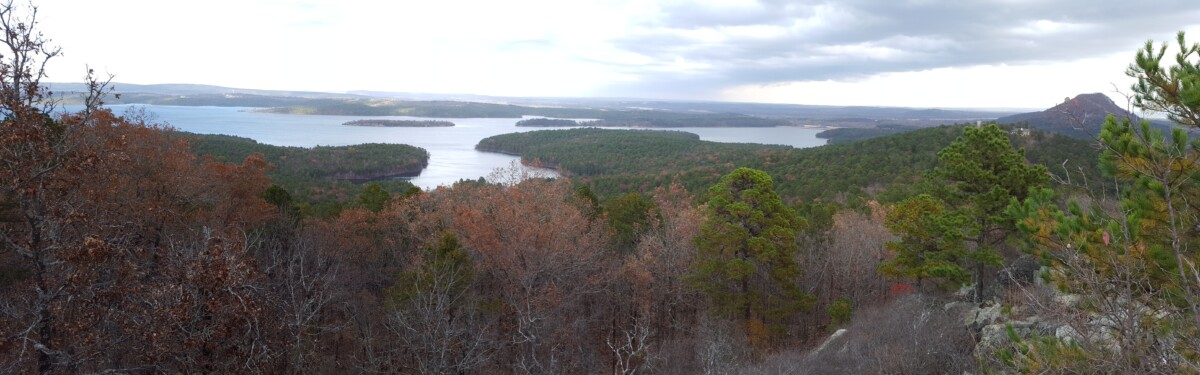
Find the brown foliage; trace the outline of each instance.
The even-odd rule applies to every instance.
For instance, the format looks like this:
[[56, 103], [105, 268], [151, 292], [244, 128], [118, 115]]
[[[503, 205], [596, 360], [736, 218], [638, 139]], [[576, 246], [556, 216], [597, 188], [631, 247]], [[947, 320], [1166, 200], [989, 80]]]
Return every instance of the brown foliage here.
[[557, 372], [579, 366], [590, 359], [592, 353], [568, 344], [576, 342], [579, 325], [587, 327], [590, 316], [589, 298], [600, 292], [606, 281], [605, 271], [613, 259], [607, 247], [608, 241], [600, 224], [591, 222], [577, 204], [572, 204], [573, 192], [565, 182], [530, 180], [514, 185], [467, 186], [456, 189], [439, 202], [444, 224], [458, 234], [476, 261], [478, 288], [504, 304], [500, 337], [507, 338], [512, 370], [524, 373]]
[[876, 271], [887, 256], [884, 243], [892, 239], [892, 235], [883, 224], [886, 209], [875, 202], [871, 202], [872, 213], [867, 214], [846, 210], [834, 214], [833, 223], [825, 244], [810, 254], [805, 263], [806, 282], [815, 288], [814, 292], [821, 306], [814, 310], [824, 315], [826, 305], [837, 299], [845, 298], [856, 308], [878, 305], [887, 301], [889, 283]]
[[[73, 114], [62, 118], [61, 125], [73, 127], [58, 154], [49, 157], [57, 161], [57, 167], [37, 176], [26, 176], [24, 192], [13, 197], [26, 221], [4, 225], [4, 235], [15, 254], [5, 254], [5, 268], [26, 270], [29, 276], [1, 291], [13, 302], [3, 306], [14, 333], [6, 354], [20, 368], [38, 352], [38, 370], [100, 371], [105, 369], [188, 368], [205, 371], [236, 370], [254, 358], [262, 359], [266, 348], [256, 347], [259, 322], [253, 320], [263, 311], [252, 291], [258, 280], [255, 267], [245, 254], [246, 230], [268, 221], [275, 211], [257, 196], [268, 184], [263, 172], [267, 166], [260, 157], [250, 157], [241, 166], [194, 160], [185, 144], [173, 141], [161, 130], [99, 110], [85, 119]], [[29, 169], [5, 170], [11, 176]]]

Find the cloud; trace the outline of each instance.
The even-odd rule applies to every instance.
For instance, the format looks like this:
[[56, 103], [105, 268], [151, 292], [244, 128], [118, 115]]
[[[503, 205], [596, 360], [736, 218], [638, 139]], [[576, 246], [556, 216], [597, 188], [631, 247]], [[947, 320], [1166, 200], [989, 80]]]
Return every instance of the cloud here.
[[[653, 61], [678, 61], [681, 65], [705, 67], [705, 82], [697, 82], [690, 72], [657, 72], [641, 77], [647, 85], [665, 85], [685, 81], [693, 89], [707, 93], [736, 85], [771, 84], [800, 81], [849, 81], [886, 73], [913, 72], [933, 69], [1001, 64], [1020, 65], [1090, 58], [1122, 51], [1132, 52], [1149, 36], [1170, 34], [1200, 20], [1200, 9], [1191, 1], [1162, 1], [1151, 4], [1123, 1], [886, 1], [852, 0], [848, 1], [738, 1], [715, 4], [662, 4], [656, 19], [614, 43], [621, 49], [643, 55]], [[639, 91], [639, 86], [613, 87], [614, 91]]]
[[721, 99], [736, 91], [738, 100], [754, 100], [755, 89], [781, 93], [780, 87], [828, 87], [803, 83], [834, 82], [839, 89], [863, 83], [897, 82], [879, 77], [902, 75], [909, 82], [921, 76], [907, 73], [952, 71], [1002, 73], [1004, 69], [975, 69], [971, 67], [1051, 66], [1121, 53], [1130, 55], [1148, 38], [1169, 39], [1175, 31], [1200, 24], [1200, 8], [1191, 0], [1163, 0], [1150, 3], [1116, 0], [691, 0], [514, 0], [501, 2], [464, 0], [383, 2], [371, 0], [214, 0], [201, 4], [138, 0], [58, 0], [41, 4], [46, 35], [65, 48], [67, 55], [52, 65], [55, 80], [74, 80], [85, 64], [117, 74], [117, 80], [134, 83], [201, 83], [255, 88], [338, 91], [357, 89], [526, 96], [612, 96], [675, 99]]

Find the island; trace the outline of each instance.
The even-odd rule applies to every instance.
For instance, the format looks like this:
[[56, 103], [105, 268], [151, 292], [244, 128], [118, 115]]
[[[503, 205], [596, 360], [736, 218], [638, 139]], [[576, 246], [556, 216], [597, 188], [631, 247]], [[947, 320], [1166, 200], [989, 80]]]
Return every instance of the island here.
[[343, 123], [342, 125], [351, 126], [386, 127], [452, 127], [456, 125], [452, 122], [439, 120], [400, 120], [378, 119], [366, 119], [362, 120], [356, 120]]

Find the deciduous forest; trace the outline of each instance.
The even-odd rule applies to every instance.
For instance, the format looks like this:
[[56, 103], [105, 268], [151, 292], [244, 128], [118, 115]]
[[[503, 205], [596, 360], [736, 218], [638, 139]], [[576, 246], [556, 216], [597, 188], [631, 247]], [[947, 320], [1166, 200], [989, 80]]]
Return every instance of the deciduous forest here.
[[[1087, 141], [997, 124], [942, 126], [809, 149], [706, 142], [687, 132], [583, 129], [537, 131], [486, 138], [477, 148], [520, 155], [528, 163], [558, 168], [564, 177], [548, 179], [518, 164], [489, 177], [424, 191], [402, 182], [366, 182], [420, 170], [429, 160], [425, 149], [379, 144], [304, 149], [263, 145], [243, 138], [187, 134], [105, 108], [111, 78], [89, 72], [83, 109], [65, 113], [43, 83], [45, 62], [62, 53], [37, 31], [36, 13], [8, 2], [0, 9], [0, 242], [0, 373], [85, 374], [222, 373], [616, 374], [971, 373], [1200, 373], [1200, 207], [1200, 150], [1183, 129], [1200, 124], [1200, 47], [1179, 35], [1174, 47], [1149, 42], [1130, 65], [1133, 107], [1167, 113], [1177, 126], [1169, 132], [1110, 116], [1097, 139]], [[664, 123], [686, 123], [691, 118], [662, 116]]]

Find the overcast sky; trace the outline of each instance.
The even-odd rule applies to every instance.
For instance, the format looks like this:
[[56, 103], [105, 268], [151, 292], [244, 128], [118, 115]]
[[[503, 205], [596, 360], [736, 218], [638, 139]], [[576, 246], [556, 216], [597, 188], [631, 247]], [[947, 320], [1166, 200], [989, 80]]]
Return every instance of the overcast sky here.
[[51, 81], [78, 81], [87, 65], [129, 83], [195, 83], [247, 88], [342, 92], [360, 90], [524, 96], [618, 97], [846, 105], [1043, 108], [1080, 93], [1113, 91], [1113, 84], [1127, 90], [1124, 68], [1146, 40], [1172, 40], [1176, 31], [1187, 30], [1200, 42], [1200, 3], [1195, 0], [909, 0], [778, 1], [554, 0], [457, 1], [453, 0], [223, 0], [189, 1], [135, 0], [39, 0], [41, 30], [66, 52], [50, 65]]

